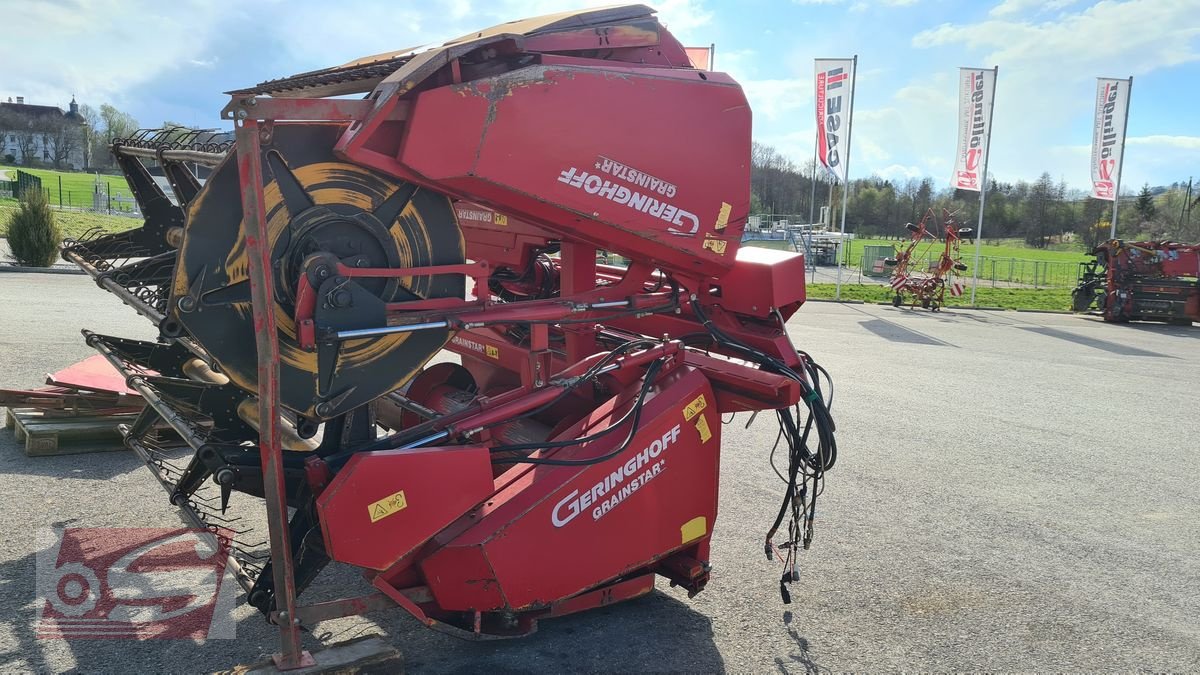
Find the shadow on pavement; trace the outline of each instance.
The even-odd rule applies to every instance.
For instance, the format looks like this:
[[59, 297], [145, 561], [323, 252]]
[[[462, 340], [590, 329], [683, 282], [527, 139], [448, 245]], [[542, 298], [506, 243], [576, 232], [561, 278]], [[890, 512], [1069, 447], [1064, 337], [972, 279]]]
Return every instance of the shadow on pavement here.
[[1118, 343], [1080, 335], [1048, 327], [1018, 326], [1019, 329], [1037, 333], [1046, 336], [1086, 346], [1124, 356], [1139, 356], [1163, 358], [1176, 358], [1168, 355], [1141, 349]]
[[0, 429], [0, 473], [80, 480], [92, 480], [105, 481], [141, 468], [143, 464], [132, 451], [127, 450], [66, 455], [29, 457], [25, 455], [23, 444], [16, 441], [11, 429]]
[[939, 346], [957, 347], [947, 342], [883, 319], [872, 319], [859, 322], [859, 325], [878, 336], [893, 342]]
[[799, 634], [797, 630], [792, 625], [792, 611], [784, 611], [783, 616], [783, 623], [787, 626], [788, 633], [796, 643], [798, 651], [789, 655], [786, 659], [782, 657], [775, 657], [776, 666], [780, 673], [787, 674], [799, 672], [799, 668], [803, 668], [804, 673], [811, 675], [830, 671], [816, 663], [810, 650], [809, 640]]

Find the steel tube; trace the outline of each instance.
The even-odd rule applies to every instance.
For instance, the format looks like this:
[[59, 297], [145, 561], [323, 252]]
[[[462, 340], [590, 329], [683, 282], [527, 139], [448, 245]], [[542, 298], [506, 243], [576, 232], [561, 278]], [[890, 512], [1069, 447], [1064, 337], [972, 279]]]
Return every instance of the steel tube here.
[[[143, 462], [150, 466], [156, 461], [148, 449], [138, 440], [127, 435], [129, 425], [119, 425], [118, 428], [125, 437], [125, 444], [136, 453]], [[247, 574], [238, 560], [230, 553], [227, 557], [226, 564], [234, 573], [235, 579], [247, 594], [253, 586], [253, 579]], [[180, 504], [179, 509], [196, 528], [204, 531], [210, 536], [217, 540], [216, 535], [212, 533], [208, 523], [187, 504]], [[174, 486], [157, 471], [151, 471], [165, 490], [170, 494], [174, 492]], [[219, 549], [221, 543], [216, 541]]]
[[393, 326], [341, 331], [336, 332], [336, 338], [342, 340], [367, 337], [423, 330], [449, 327], [449, 323], [444, 321]]
[[[180, 149], [171, 149], [161, 151], [161, 160], [188, 162], [202, 164], [206, 166], [217, 166], [224, 158], [227, 153], [214, 153], [194, 150]], [[116, 154], [155, 160], [160, 160], [159, 149], [118, 145], [113, 149]]]
[[256, 121], [246, 120], [238, 123], [235, 131], [237, 160], [244, 218], [243, 223], [249, 269], [253, 324], [255, 329], [258, 372], [259, 419], [262, 423], [259, 443], [271, 554], [272, 569], [281, 641], [281, 652], [274, 660], [280, 670], [295, 669], [313, 661], [302, 649], [299, 621], [296, 615], [297, 597], [288, 518], [287, 495], [284, 480], [279, 413], [279, 348], [274, 308], [269, 227], [264, 213], [263, 169], [261, 161], [260, 129], [266, 129]]
[[93, 339], [94, 333], [85, 332], [85, 337], [88, 344], [98, 351], [118, 372], [125, 377], [128, 385], [139, 393], [147, 404], [167, 422], [193, 450], [197, 450], [205, 442], [197, 436], [194, 431], [184, 418], [166, 404], [149, 386], [142, 375], [131, 371], [127, 369], [124, 362], [99, 338]]
[[99, 270], [77, 253], [73, 251], [65, 251], [64, 257], [75, 264], [89, 274], [101, 286], [118, 297], [126, 304], [156, 325], [160, 323], [164, 318], [163, 314], [136, 297], [127, 289], [116, 282], [110, 277], [105, 276], [106, 273]]

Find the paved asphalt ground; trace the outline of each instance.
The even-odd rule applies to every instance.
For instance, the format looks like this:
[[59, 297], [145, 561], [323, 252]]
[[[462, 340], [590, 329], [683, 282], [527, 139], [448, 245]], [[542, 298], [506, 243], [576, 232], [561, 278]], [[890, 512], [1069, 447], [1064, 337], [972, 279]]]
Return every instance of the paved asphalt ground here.
[[[775, 511], [781, 488], [766, 461], [776, 430], [764, 414], [747, 431], [745, 414], [725, 427], [721, 507], [714, 540], [714, 576], [707, 590], [694, 599], [666, 587], [645, 598], [578, 616], [543, 622], [539, 634], [517, 642], [467, 644], [421, 628], [399, 610], [318, 625], [313, 635], [336, 641], [377, 631], [402, 648], [411, 672], [642, 671], [993, 671], [1200, 670], [1200, 463], [1197, 385], [1200, 380], [1200, 330], [1154, 325], [1111, 326], [1085, 317], [1004, 312], [925, 312], [873, 306], [810, 303], [790, 322], [797, 345], [815, 355], [835, 376], [840, 462], [829, 475], [813, 549], [805, 555], [793, 605], [780, 604], [777, 568], [761, 555], [761, 538]], [[0, 671], [204, 672], [254, 660], [276, 648], [275, 634], [244, 605], [236, 610], [238, 640], [193, 642], [63, 641], [34, 638], [34, 535], [46, 525], [175, 527], [180, 522], [146, 469], [129, 453], [27, 459], [5, 431], [0, 443]], [[37, 386], [44, 373], [91, 354], [77, 332], [83, 328], [149, 338], [150, 327], [83, 276], [0, 273], [0, 386]], [[313, 594], [327, 597], [362, 589], [354, 574], [330, 568]]]

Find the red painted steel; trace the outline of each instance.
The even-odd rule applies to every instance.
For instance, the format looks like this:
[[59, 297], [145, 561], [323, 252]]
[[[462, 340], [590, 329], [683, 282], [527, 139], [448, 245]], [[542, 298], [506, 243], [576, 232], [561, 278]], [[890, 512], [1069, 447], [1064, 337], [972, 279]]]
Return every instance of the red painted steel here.
[[[414, 438], [429, 435], [442, 447], [357, 452], [336, 471], [319, 459], [307, 466], [326, 550], [333, 559], [362, 567], [380, 593], [431, 627], [471, 637], [531, 633], [539, 617], [560, 615], [648, 593], [658, 573], [696, 593], [707, 583], [709, 543], [716, 517], [722, 412], [788, 408], [802, 399], [800, 381], [722, 356], [723, 346], [701, 341], [691, 350], [677, 339], [717, 330], [808, 377], [782, 323], [805, 301], [803, 257], [738, 247], [749, 208], [750, 111], [741, 88], [727, 75], [694, 70], [678, 42], [649, 15], [599, 29], [522, 30], [506, 24], [413, 56], [380, 81], [365, 101], [236, 95], [224, 114], [239, 121], [237, 153], [250, 255], [254, 316], [258, 336], [262, 462], [280, 619], [325, 618], [379, 607], [380, 595], [297, 608], [282, 479], [274, 302], [266, 239], [259, 140], [275, 120], [348, 121], [334, 151], [339, 158], [461, 200], [454, 207], [471, 263], [444, 268], [338, 269], [348, 279], [454, 273], [472, 277], [475, 298], [390, 303], [386, 326], [444, 320], [456, 331], [447, 348], [458, 353], [478, 388], [462, 409], [403, 429]], [[624, 451], [594, 464], [565, 466], [515, 464], [494, 479], [489, 429], [538, 412], [549, 440], [575, 440], [609, 427], [633, 406], [652, 361], [657, 363], [639, 424]], [[294, 312], [302, 345], [312, 349], [335, 328], [314, 324], [321, 297], [300, 275]], [[575, 460], [601, 457], [623, 445], [627, 428], [586, 442], [532, 452], [531, 459]], [[588, 371], [618, 342], [643, 336], [662, 342], [613, 360], [615, 369], [565, 394], [562, 384]], [[286, 667], [300, 659], [297, 627], [281, 619]], [[600, 251], [629, 258], [629, 267], [596, 262]], [[610, 42], [603, 58], [585, 44], [599, 37]]]
[[484, 500], [493, 491], [492, 472], [488, 449], [482, 446], [456, 446], [452, 447], [387, 451], [355, 454], [316, 500], [327, 553], [335, 560], [369, 569], [384, 570], [425, 542], [464, 512]]
[[301, 647], [299, 622], [296, 618], [296, 592], [288, 525], [287, 497], [283, 474], [281, 437], [279, 423], [281, 408], [279, 401], [279, 349], [272, 288], [271, 255], [265, 242], [269, 241], [268, 225], [264, 211], [263, 180], [260, 147], [260, 133], [270, 134], [270, 127], [251, 120], [240, 123], [236, 131], [236, 145], [246, 245], [248, 255], [253, 317], [258, 359], [258, 410], [261, 462], [277, 603], [281, 611], [277, 618], [280, 628], [282, 652], [273, 658], [280, 669], [293, 669], [313, 664], [311, 657]]

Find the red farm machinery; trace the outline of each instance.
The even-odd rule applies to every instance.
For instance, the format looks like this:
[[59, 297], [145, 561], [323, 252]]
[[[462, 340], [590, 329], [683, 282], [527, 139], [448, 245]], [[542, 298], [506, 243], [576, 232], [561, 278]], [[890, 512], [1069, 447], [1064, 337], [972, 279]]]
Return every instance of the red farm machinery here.
[[[70, 241], [62, 253], [160, 331], [150, 343], [85, 331], [86, 341], [122, 373], [148, 406], [123, 432], [183, 512], [226, 544], [246, 600], [282, 631], [281, 669], [306, 663], [299, 631], [321, 620], [399, 606], [430, 627], [473, 639], [529, 634], [538, 621], [647, 594], [659, 575], [695, 595], [710, 581], [710, 542], [716, 517], [723, 414], [772, 410], [781, 430], [779, 510], [757, 545], [783, 567], [783, 584], [796, 578], [796, 556], [810, 545], [816, 498], [836, 457], [827, 373], [790, 340], [785, 324], [806, 299], [802, 256], [739, 246], [749, 207], [751, 113], [742, 89], [727, 74], [698, 70], [649, 8], [634, 4], [505, 23], [429, 49], [383, 54], [234, 91], [222, 114], [233, 133], [145, 132], [111, 145], [146, 218], [140, 230]], [[303, 605], [299, 597], [330, 560], [359, 568], [374, 590], [359, 597]], [[267, 534], [261, 547], [235, 526], [235, 512], [265, 502]], [[169, 425], [178, 443], [150, 433]], [[445, 349], [457, 362], [429, 362]], [[201, 183], [191, 166], [210, 169]]]
[[944, 209], [942, 213], [941, 234], [942, 247], [939, 253], [933, 245], [939, 241], [935, 210], [930, 208], [919, 223], [905, 225], [910, 234], [909, 241], [897, 250], [897, 256], [885, 260], [885, 264], [892, 268], [890, 285], [894, 292], [892, 304], [897, 307], [907, 304], [937, 311], [945, 304], [945, 294], [948, 289], [954, 297], [962, 294], [963, 288], [955, 273], [967, 271], [967, 266], [961, 262], [961, 245], [962, 237], [971, 233], [973, 229], [959, 227], [952, 213]]
[[1095, 260], [1081, 264], [1079, 283], [1073, 292], [1073, 309], [1081, 313], [1095, 308], [1108, 322], [1147, 321], [1162, 321], [1179, 325], [1187, 325], [1200, 320], [1200, 245], [1187, 245], [1171, 242], [1131, 242], [1115, 239], [1101, 244], [1091, 252]]

